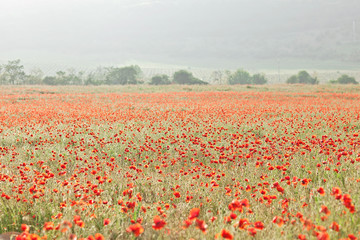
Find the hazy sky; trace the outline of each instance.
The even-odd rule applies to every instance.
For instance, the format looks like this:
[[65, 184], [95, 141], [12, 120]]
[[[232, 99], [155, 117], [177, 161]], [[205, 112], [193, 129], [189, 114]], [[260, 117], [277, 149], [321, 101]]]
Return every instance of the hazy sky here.
[[[273, 49], [277, 44], [273, 42], [280, 36], [286, 36], [304, 31], [316, 31], [325, 27], [338, 27], [345, 22], [351, 32], [352, 19], [359, 18], [360, 10], [359, 0], [50, 0], [0, 0], [0, 61], [19, 58], [27, 62], [40, 63], [52, 63], [97, 64], [108, 63], [123, 64], [130, 60], [189, 65], [200, 65], [210, 59], [212, 65], [230, 60], [242, 54], [245, 56], [255, 54], [257, 46], [254, 42], [258, 42], [259, 47]], [[337, 16], [342, 16], [340, 23]], [[251, 47], [256, 49], [249, 53]]]

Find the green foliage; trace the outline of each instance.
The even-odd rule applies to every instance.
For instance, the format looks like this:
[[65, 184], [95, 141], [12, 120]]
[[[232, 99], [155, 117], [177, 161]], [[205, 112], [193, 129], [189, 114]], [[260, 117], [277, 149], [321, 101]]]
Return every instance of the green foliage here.
[[252, 84], [258, 85], [262, 85], [267, 83], [267, 80], [263, 74], [254, 74], [252, 77]]
[[297, 75], [293, 75], [289, 78], [288, 78], [286, 83], [290, 84], [294, 84], [298, 83], [298, 79]]
[[164, 75], [156, 75], [152, 77], [150, 83], [148, 84], [153, 85], [166, 85], [171, 84], [171, 82], [168, 75], [162, 74]]
[[107, 84], [111, 85], [118, 84], [122, 85], [131, 84], [138, 84], [139, 82], [138, 78], [141, 72], [141, 71], [140, 67], [136, 65], [131, 65], [133, 66], [120, 67], [122, 68], [116, 67], [111, 67], [107, 69], [106, 82]]
[[90, 72], [86, 77], [84, 83], [86, 85], [100, 85], [105, 83], [106, 81], [107, 71], [106, 69], [102, 67], [98, 67], [95, 71]]
[[295, 83], [304, 84], [318, 84], [319, 82], [316, 77], [314, 78], [311, 77], [309, 73], [303, 70], [303, 71], [298, 72], [298, 74], [297, 75], [293, 75], [289, 78], [287, 79], [286, 83], [291, 84], [297, 84]]
[[252, 76], [251, 77], [250, 73], [242, 69], [240, 69], [235, 72], [235, 73], [229, 75], [228, 79], [228, 83], [231, 85], [239, 84], [242, 85], [250, 84], [259, 85], [266, 84], [267, 82], [267, 80], [263, 74], [255, 74]]
[[43, 80], [43, 84], [48, 85], [58, 85], [57, 82], [57, 81], [56, 77], [52, 76], [46, 76]]
[[84, 73], [82, 72], [78, 72], [78, 73], [73, 69], [69, 69], [68, 72], [60, 71], [56, 72], [56, 76], [47, 76], [43, 79], [42, 83], [46, 85], [82, 85], [83, 83], [83, 77]]
[[19, 60], [8, 61], [8, 63], [0, 66], [0, 83], [3, 84], [12, 84], [10, 85], [19, 84], [24, 84], [26, 80], [26, 75], [24, 71], [24, 66], [20, 64], [20, 60], [18, 59]]
[[177, 84], [181, 84], [196, 85], [207, 85], [208, 83], [199, 79], [194, 77], [193, 74], [185, 70], [180, 70], [176, 72], [175, 72], [173, 76], [173, 82]]
[[228, 81], [229, 84], [231, 85], [240, 84], [244, 85], [245, 84], [251, 84], [251, 76], [247, 71], [240, 69], [236, 71], [236, 72], [229, 76]]
[[355, 79], [354, 77], [351, 77], [345, 74], [344, 74], [336, 80], [333, 80], [329, 81], [329, 83], [334, 84], [358, 84], [358, 83]]
[[44, 74], [41, 69], [35, 68], [36, 69], [32, 69], [26, 79], [26, 84], [34, 85], [38, 85], [42, 84], [43, 80]]

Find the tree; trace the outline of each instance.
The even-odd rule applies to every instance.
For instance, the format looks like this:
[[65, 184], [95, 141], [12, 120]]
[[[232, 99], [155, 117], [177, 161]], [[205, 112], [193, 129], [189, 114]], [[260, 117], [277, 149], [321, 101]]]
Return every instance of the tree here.
[[263, 74], [254, 74], [252, 77], [252, 84], [258, 85], [262, 85], [267, 83], [267, 80]]
[[24, 84], [26, 80], [26, 75], [24, 71], [24, 66], [20, 64], [20, 59], [16, 60], [10, 61], [7, 62], [9, 63], [1, 65], [0, 79], [0, 83], [3, 84], [13, 84], [11, 85], [18, 84]]
[[194, 84], [203, 85], [207, 85], [208, 83], [199, 79], [194, 77], [193, 74], [185, 70], [180, 70], [176, 72], [175, 72], [173, 76], [173, 82], [177, 84], [183, 84], [196, 85]]
[[288, 78], [286, 83], [290, 84], [294, 84], [298, 83], [298, 79], [297, 75], [293, 75], [289, 78]]
[[336, 80], [337, 83], [342, 84], [358, 84], [358, 83], [355, 79], [354, 77], [351, 77], [345, 74], [344, 74]]
[[316, 78], [312, 78], [308, 72], [304, 71], [300, 71], [298, 74], [298, 79], [299, 83], [304, 84], [315, 84], [317, 83], [317, 79]]
[[33, 68], [27, 76], [26, 80], [26, 84], [30, 84], [32, 85], [36, 84], [37, 85], [42, 84], [43, 80], [43, 78], [44, 74], [42, 70], [38, 68]]
[[56, 77], [52, 76], [46, 76], [43, 80], [43, 84], [48, 85], [58, 85], [57, 82], [57, 81]]
[[240, 84], [251, 84], [252, 82], [252, 80], [250, 74], [246, 71], [242, 69], [239, 69], [234, 73], [230, 75], [228, 79], [228, 83], [231, 85]]
[[77, 73], [75, 69], [71, 68], [72, 69], [68, 69], [68, 72], [65, 77], [66, 79], [67, 84], [72, 85], [81, 85], [83, 84], [84, 72], [80, 71], [78, 72]]
[[84, 73], [80, 71], [81, 72], [76, 72], [75, 69], [69, 69], [68, 72], [62, 71], [60, 71], [56, 72], [56, 76], [47, 76], [43, 79], [43, 83], [47, 85], [82, 85], [83, 83]]
[[153, 85], [166, 85], [171, 84], [171, 81], [169, 80], [169, 76], [164, 74], [162, 75], [156, 75], [152, 77], [150, 83], [148, 84]]
[[56, 80], [55, 85], [68, 85], [68, 79], [66, 75], [66, 72], [62, 71], [58, 71], [57, 73], [56, 71], [56, 78], [55, 76]]
[[317, 84], [319, 83], [316, 77], [312, 78], [309, 73], [303, 70], [304, 71], [299, 71], [297, 75], [293, 75], [289, 78], [287, 79], [287, 83], [290, 84], [300, 83], [301, 84]]
[[107, 69], [106, 69], [103, 67], [98, 67], [97, 69], [89, 73], [86, 77], [84, 83], [86, 85], [99, 85], [104, 84], [106, 83]]
[[139, 74], [140, 76], [141, 71], [140, 67], [135, 65], [136, 66], [129, 66], [118, 68], [120, 67], [111, 67], [107, 69], [108, 72], [106, 76], [106, 83], [111, 85], [112, 84], [119, 84], [123, 85], [128, 84], [135, 84], [139, 83], [138, 78]]

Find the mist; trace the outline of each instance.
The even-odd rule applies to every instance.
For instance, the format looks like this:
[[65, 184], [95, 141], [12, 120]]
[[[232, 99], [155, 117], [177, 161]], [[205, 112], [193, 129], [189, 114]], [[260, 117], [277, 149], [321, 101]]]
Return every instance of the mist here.
[[356, 0], [189, 0], [120, 0], [116, 1], [84, 0], [55, 0], [51, 1], [39, 0], [1, 0], [0, 5], [1, 12], [0, 19], [0, 63], [12, 59], [19, 59], [32, 66], [58, 65], [75, 66], [92, 66], [108, 64], [121, 65], [132, 63], [148, 66], [159, 66], [176, 65], [211, 68], [235, 68], [240, 67], [258, 69], [276, 69], [280, 63], [283, 68], [300, 68], [310, 66], [316, 68], [353, 69], [357, 67], [360, 61], [360, 1]]

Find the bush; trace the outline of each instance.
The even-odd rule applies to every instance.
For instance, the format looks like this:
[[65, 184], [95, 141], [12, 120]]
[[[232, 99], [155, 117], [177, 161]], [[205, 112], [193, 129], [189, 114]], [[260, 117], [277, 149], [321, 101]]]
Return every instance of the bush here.
[[358, 84], [358, 83], [355, 79], [354, 77], [351, 77], [345, 74], [343, 75], [336, 80], [335, 83], [342, 84]]
[[228, 83], [231, 85], [239, 84], [243, 85], [250, 84], [259, 85], [266, 84], [267, 82], [267, 80], [263, 74], [254, 74], [252, 77], [247, 71], [240, 69], [234, 73], [229, 75], [228, 79]]
[[48, 85], [58, 85], [56, 77], [52, 76], [46, 76], [43, 80], [43, 84]]
[[148, 84], [153, 85], [166, 85], [171, 84], [171, 81], [169, 80], [169, 76], [164, 74], [162, 75], [156, 75], [152, 77], [150, 83]]
[[297, 75], [294, 75], [287, 79], [287, 83], [290, 84], [297, 84], [295, 83], [304, 84], [317, 84], [319, 83], [316, 77], [314, 78], [312, 78], [308, 72], [304, 71], [300, 71]]
[[85, 85], [95, 85], [95, 86], [104, 84], [106, 81], [106, 77], [107, 73], [106, 69], [102, 67], [98, 67], [97, 69], [87, 74], [87, 75], [84, 82]]
[[177, 84], [181, 84], [196, 85], [194, 84], [201, 85], [207, 85], [208, 83], [199, 79], [194, 77], [191, 73], [185, 70], [180, 70], [176, 72], [175, 72], [173, 76], [173, 82]]
[[129, 66], [118, 68], [120, 67], [111, 67], [107, 69], [106, 82], [106, 83], [111, 85], [118, 84], [122, 85], [129, 84], [139, 84], [138, 77], [141, 73], [141, 69], [136, 65], [134, 66]]
[[60, 71], [56, 72], [56, 76], [46, 76], [42, 81], [43, 84], [48, 85], [82, 85], [83, 83], [83, 72], [78, 72], [78, 73], [73, 69], [69, 69], [68, 72]]
[[250, 84], [252, 83], [252, 79], [250, 74], [247, 71], [240, 69], [234, 73], [230, 75], [228, 79], [228, 83], [231, 85], [240, 84], [244, 85], [245, 84]]
[[267, 80], [263, 74], [254, 74], [252, 77], [252, 84], [258, 85], [262, 85], [267, 83]]
[[294, 84], [298, 83], [298, 79], [297, 75], [292, 75], [291, 77], [287, 79], [287, 83], [290, 84]]

